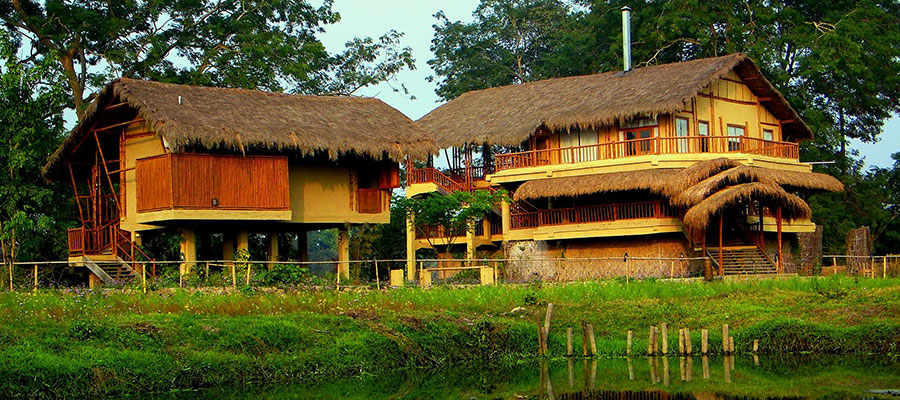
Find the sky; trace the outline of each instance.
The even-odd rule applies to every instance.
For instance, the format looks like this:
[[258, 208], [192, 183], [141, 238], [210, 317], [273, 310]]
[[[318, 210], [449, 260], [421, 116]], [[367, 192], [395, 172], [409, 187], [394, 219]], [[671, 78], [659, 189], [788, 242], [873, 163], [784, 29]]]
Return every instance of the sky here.
[[[389, 86], [384, 84], [360, 90], [357, 94], [379, 98], [415, 120], [440, 105], [439, 99], [435, 93], [436, 82], [428, 82], [426, 78], [434, 74], [426, 62], [434, 57], [430, 47], [434, 31], [432, 26], [437, 20], [432, 16], [441, 9], [451, 21], [470, 21], [479, 0], [335, 0], [332, 8], [341, 14], [341, 22], [325, 27], [326, 32], [318, 36], [330, 52], [339, 52], [351, 38], [365, 36], [378, 37], [392, 29], [405, 34], [401, 44], [411, 47], [416, 61], [416, 70], [402, 72], [398, 77], [398, 81], [403, 83], [415, 99], [394, 92]], [[893, 163], [891, 153], [900, 151], [900, 116], [895, 115], [885, 126], [879, 142], [870, 144], [852, 141], [851, 146], [859, 151], [865, 158], [868, 166], [890, 167]]]

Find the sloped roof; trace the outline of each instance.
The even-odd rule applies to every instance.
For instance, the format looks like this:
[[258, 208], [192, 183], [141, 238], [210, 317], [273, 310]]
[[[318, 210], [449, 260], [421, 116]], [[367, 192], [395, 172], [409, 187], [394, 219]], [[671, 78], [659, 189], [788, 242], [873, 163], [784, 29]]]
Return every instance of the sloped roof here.
[[331, 159], [349, 153], [381, 159], [385, 155], [398, 162], [406, 156], [421, 159], [438, 150], [428, 134], [402, 113], [378, 99], [361, 97], [296, 95], [243, 89], [203, 87], [121, 78], [107, 85], [88, 109], [83, 120], [50, 158], [45, 173], [67, 153], [89, 130], [102, 113], [102, 107], [115, 98], [130, 105], [173, 149], [188, 145], [198, 145], [208, 148], [228, 148], [242, 151], [246, 148], [263, 148], [308, 155], [326, 152]]
[[753, 93], [762, 98], [761, 103], [779, 119], [787, 122], [783, 125], [785, 136], [797, 139], [812, 138], [812, 132], [786, 100], [763, 75], [750, 58], [743, 53], [639, 68], [624, 73], [617, 72], [549, 79], [467, 92], [432, 111], [416, 122], [431, 134], [440, 147], [458, 146], [466, 143], [514, 146], [526, 141], [541, 125], [553, 130], [602, 126], [643, 116], [653, 116], [682, 110], [689, 101], [712, 82], [734, 69]]

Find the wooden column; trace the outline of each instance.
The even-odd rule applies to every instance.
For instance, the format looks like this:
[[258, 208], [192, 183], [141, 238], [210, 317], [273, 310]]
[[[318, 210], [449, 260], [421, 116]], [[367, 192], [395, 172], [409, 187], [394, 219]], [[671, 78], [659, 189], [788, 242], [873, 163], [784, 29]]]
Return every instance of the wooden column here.
[[181, 271], [182, 274], [189, 273], [191, 268], [193, 267], [196, 262], [196, 235], [193, 229], [184, 228], [180, 230], [181, 235], [180, 252], [182, 256]]
[[510, 217], [510, 203], [507, 201], [501, 201], [501, 216], [502, 232], [504, 236], [504, 240], [506, 240], [505, 235], [508, 235], [511, 225], [510, 226], [511, 221]]
[[777, 237], [778, 255], [778, 266], [777, 264], [778, 273], [783, 273], [783, 264], [782, 241], [782, 209], [781, 205], [779, 205], [776, 212]]
[[337, 248], [338, 254], [338, 264], [337, 269], [341, 279], [349, 279], [350, 275], [350, 255], [349, 244], [350, 240], [349, 235], [349, 225], [344, 225], [338, 228]]
[[712, 280], [713, 272], [712, 273], [711, 261], [708, 257], [707, 238], [706, 239], [707, 234], [706, 229], [702, 229], [702, 237], [701, 241], [702, 245], [702, 257], [704, 257], [704, 277], [707, 281]]
[[724, 210], [721, 211], [719, 218], [719, 241], [718, 258], [719, 270], [718, 272], [721, 277], [724, 274], [723, 261], [723, 236], [724, 214]]
[[466, 230], [466, 259], [471, 260], [475, 259], [476, 250], [475, 235], [474, 231], [475, 229], [474, 223], [471, 223]]

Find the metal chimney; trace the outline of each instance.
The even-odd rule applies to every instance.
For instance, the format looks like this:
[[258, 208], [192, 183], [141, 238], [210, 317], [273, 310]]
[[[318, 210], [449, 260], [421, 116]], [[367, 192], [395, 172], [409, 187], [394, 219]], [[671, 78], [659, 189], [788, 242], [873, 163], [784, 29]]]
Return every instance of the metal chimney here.
[[630, 20], [631, 10], [627, 5], [621, 8], [622, 14], [623, 44], [623, 50], [624, 72], [628, 72], [632, 68], [631, 51], [631, 27]]

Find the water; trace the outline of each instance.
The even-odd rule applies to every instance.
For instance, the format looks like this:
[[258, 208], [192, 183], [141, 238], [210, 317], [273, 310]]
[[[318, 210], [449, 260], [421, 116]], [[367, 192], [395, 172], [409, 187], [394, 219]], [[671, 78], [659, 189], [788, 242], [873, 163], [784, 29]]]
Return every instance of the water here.
[[708, 358], [702, 357], [618, 358], [590, 360], [562, 360], [546, 362], [523, 362], [511, 365], [483, 366], [425, 371], [397, 371], [361, 379], [340, 380], [316, 385], [273, 385], [269, 386], [213, 388], [198, 391], [162, 394], [154, 397], [160, 399], [176, 398], [225, 400], [230, 399], [472, 399], [709, 399], [861, 399], [900, 398], [900, 357], [822, 357], [794, 356], [789, 358], [745, 357]]

